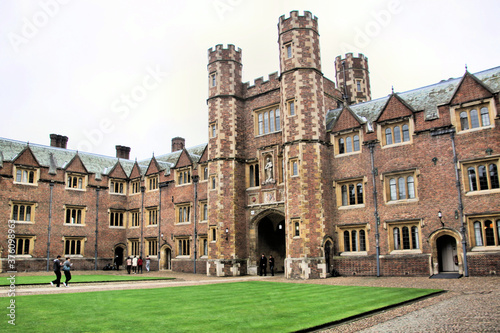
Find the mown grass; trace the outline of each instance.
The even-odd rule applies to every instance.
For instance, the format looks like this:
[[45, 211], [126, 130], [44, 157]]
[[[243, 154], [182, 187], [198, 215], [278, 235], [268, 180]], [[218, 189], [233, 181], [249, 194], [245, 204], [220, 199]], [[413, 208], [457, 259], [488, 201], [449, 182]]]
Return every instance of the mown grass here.
[[[16, 326], [10, 328], [24, 332], [113, 332], [136, 331], [159, 332], [291, 332], [336, 321], [438, 292], [430, 289], [358, 287], [354, 286], [340, 286], [253, 281], [155, 289], [130, 290], [25, 296], [16, 296]], [[10, 298], [5, 297], [0, 299], [0, 308], [6, 309]], [[0, 324], [0, 329], [9, 326], [6, 318]]]
[[[125, 281], [152, 280], [157, 280], [174, 279], [167, 277], [152, 277], [139, 274], [140, 275], [102, 275], [98, 274], [90, 275], [80, 275], [73, 273], [70, 282], [71, 284], [76, 283], [102, 282]], [[15, 282], [16, 285], [22, 285], [45, 284], [49, 285], [51, 281], [55, 279], [55, 274], [48, 275], [26, 276], [20, 276], [16, 273]], [[8, 275], [0, 279], [0, 286], [11, 285], [10, 281], [8, 279]], [[61, 285], [65, 281], [65, 277], [63, 272], [61, 272]]]

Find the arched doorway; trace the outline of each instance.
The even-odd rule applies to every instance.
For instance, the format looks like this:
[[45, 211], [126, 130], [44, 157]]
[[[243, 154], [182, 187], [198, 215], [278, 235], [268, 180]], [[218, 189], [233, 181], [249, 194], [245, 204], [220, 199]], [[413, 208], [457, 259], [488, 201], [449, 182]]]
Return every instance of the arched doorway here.
[[255, 259], [259, 258], [263, 252], [268, 258], [271, 254], [275, 260], [275, 272], [284, 272], [284, 263], [286, 256], [285, 233], [285, 223], [284, 216], [276, 212], [270, 212], [260, 219], [257, 225], [257, 244], [254, 255]]
[[332, 275], [332, 268], [331, 266], [333, 250], [333, 242], [329, 239], [327, 239], [324, 244], [324, 252], [326, 268], [327, 276]]
[[117, 269], [119, 269], [119, 267], [123, 265], [124, 260], [124, 256], [125, 250], [124, 246], [120, 245], [119, 245], [115, 247], [114, 252], [114, 257], [113, 264], [116, 265]]
[[168, 247], [164, 247], [164, 248], [162, 251], [162, 256], [161, 265], [162, 269], [166, 270], [170, 270], [172, 269], [171, 264], [171, 256], [172, 258], [171, 249]]
[[438, 255], [439, 272], [458, 272], [459, 269], [458, 264], [457, 246], [457, 242], [455, 238], [449, 235], [444, 235], [436, 239], [436, 244]]

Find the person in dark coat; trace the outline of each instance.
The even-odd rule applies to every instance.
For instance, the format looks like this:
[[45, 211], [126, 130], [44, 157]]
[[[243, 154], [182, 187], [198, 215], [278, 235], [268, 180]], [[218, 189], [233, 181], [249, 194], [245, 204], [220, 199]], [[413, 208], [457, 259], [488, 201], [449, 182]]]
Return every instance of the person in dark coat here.
[[118, 269], [119, 271], [119, 266], [122, 265], [122, 258], [117, 255], [116, 256], [114, 260], [114, 263], [117, 271]]
[[64, 282], [63, 283], [65, 287], [69, 287], [69, 282], [71, 279], [71, 270], [72, 264], [69, 257], [67, 257], [66, 260], [63, 265], [63, 269], [65, 276], [66, 281]]
[[274, 269], [275, 263], [274, 259], [272, 255], [270, 255], [269, 258], [269, 266], [272, 276], [274, 276]]
[[53, 287], [55, 283], [56, 287], [60, 287], [61, 273], [61, 266], [62, 264], [60, 260], [61, 256], [59, 254], [55, 260], [54, 259], [53, 266], [53, 270], [56, 276], [56, 279], [50, 282]]
[[266, 272], [267, 266], [267, 259], [263, 253], [260, 259], [260, 275], [261, 277], [264, 273], [264, 276], [267, 276], [267, 270]]

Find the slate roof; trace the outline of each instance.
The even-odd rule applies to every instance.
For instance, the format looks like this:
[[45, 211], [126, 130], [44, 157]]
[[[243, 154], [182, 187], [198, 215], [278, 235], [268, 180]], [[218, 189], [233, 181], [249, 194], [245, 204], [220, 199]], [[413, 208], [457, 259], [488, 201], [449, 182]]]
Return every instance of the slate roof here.
[[[29, 146], [39, 164], [43, 167], [47, 167], [53, 172], [55, 168], [60, 169], [65, 169], [69, 163], [77, 154], [89, 173], [95, 173], [98, 179], [102, 175], [108, 175], [113, 169], [116, 163], [120, 163], [128, 177], [130, 176], [135, 162], [130, 160], [73, 150], [23, 142], [4, 138], [0, 138], [0, 167], [2, 167], [4, 162], [9, 162], [14, 160]], [[174, 167], [182, 151], [170, 153], [155, 157], [162, 171], [164, 170], [166, 174], [170, 174], [170, 169]], [[189, 148], [185, 148], [194, 162], [198, 162], [205, 149], [208, 144], [204, 144]], [[144, 175], [153, 157], [137, 162], [142, 175]]]
[[[416, 111], [421, 111], [425, 112], [425, 119], [430, 120], [434, 119], [438, 117], [438, 106], [449, 102], [463, 77], [447, 79], [432, 85], [426, 86], [397, 94], [401, 99]], [[389, 99], [391, 95], [381, 98], [349, 106], [353, 112], [361, 118], [364, 117], [367, 122], [371, 123], [376, 120]], [[500, 66], [473, 74], [474, 76], [494, 93], [500, 92]], [[328, 110], [326, 118], [327, 128], [329, 131], [343, 108], [338, 108], [333, 110]]]

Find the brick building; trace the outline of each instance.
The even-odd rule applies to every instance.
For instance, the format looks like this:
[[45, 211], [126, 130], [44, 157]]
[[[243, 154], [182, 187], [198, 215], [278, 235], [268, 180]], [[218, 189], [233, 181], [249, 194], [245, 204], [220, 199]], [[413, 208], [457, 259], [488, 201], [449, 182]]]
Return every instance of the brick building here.
[[8, 270], [8, 250], [16, 251], [17, 270], [44, 270], [56, 254], [73, 256], [77, 268], [99, 269], [115, 257], [150, 255], [153, 268], [202, 273], [218, 276], [258, 274], [257, 262], [262, 253], [275, 256], [277, 271], [283, 271], [288, 278], [324, 278], [334, 273], [345, 275], [430, 275], [445, 272], [473, 275], [497, 274], [500, 269], [500, 256], [499, 115], [500, 67], [473, 74], [466, 72], [462, 77], [371, 100], [367, 57], [350, 55], [335, 58], [336, 83], [322, 75], [317, 18], [308, 13], [291, 12], [289, 17], [280, 17], [278, 25], [280, 69], [265, 81], [260, 77], [252, 85], [242, 82], [241, 49], [219, 45], [208, 50], [208, 143], [186, 149], [183, 138], [173, 138], [171, 152], [142, 161], [129, 161], [130, 148], [117, 145], [116, 158], [67, 150], [67, 136], [51, 135], [51, 147], [0, 139], [0, 215], [5, 222], [0, 224], [1, 232], [7, 236], [9, 226], [15, 225], [15, 250], [5, 238], [0, 241], [2, 270]]

